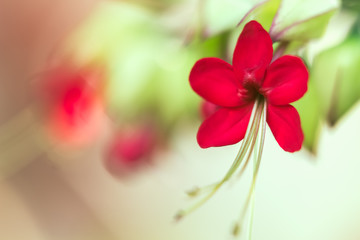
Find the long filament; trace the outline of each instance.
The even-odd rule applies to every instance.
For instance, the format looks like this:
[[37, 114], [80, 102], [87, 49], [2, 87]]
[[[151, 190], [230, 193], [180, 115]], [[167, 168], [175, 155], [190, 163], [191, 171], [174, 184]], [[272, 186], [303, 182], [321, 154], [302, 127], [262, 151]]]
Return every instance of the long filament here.
[[[255, 102], [250, 118], [249, 124], [245, 134], [244, 140], [236, 157], [232, 165], [222, 180], [213, 187], [211, 192], [201, 200], [197, 203], [187, 209], [179, 211], [176, 215], [175, 219], [179, 220], [186, 215], [191, 213], [200, 207], [210, 199], [221, 187], [226, 181], [228, 181], [241, 164], [244, 158], [246, 153], [248, 152], [249, 146], [252, 141], [255, 131], [257, 135], [258, 129], [259, 124], [257, 119], [261, 118], [261, 115], [263, 110], [263, 106], [262, 101], [260, 105], [261, 98]], [[191, 196], [196, 196], [198, 192], [202, 192], [202, 189], [194, 189], [197, 191], [191, 191], [187, 194]]]
[[248, 153], [246, 160], [239, 173], [239, 178], [246, 168], [254, 148], [254, 144], [250, 144], [250, 152], [249, 149], [249, 145], [252, 141], [252, 139], [258, 135], [259, 129], [255, 126], [258, 126], [260, 120], [259, 116], [262, 112], [263, 104], [259, 104], [258, 101], [255, 103], [259, 105], [253, 107], [253, 112], [255, 112], [254, 117], [250, 120], [251, 126], [249, 132], [250, 137], [245, 136], [244, 139], [245, 139], [241, 146], [235, 159], [231, 167], [228, 172], [222, 180], [218, 182], [199, 188], [197, 187], [187, 192], [187, 196], [193, 197], [197, 196], [202, 193], [212, 190], [218, 186], [216, 185], [222, 184], [227, 181], [241, 164], [242, 163], [246, 153]]
[[[264, 107], [261, 118], [261, 127], [260, 144], [257, 153], [257, 158], [254, 159], [254, 166], [252, 183], [245, 203], [244, 205], [237, 224], [235, 226], [233, 231], [234, 235], [237, 235], [238, 233], [237, 229], [241, 229], [239, 227], [245, 216], [251, 200], [254, 201], [253, 195], [255, 191], [255, 187], [259, 169], [261, 161], [263, 150], [265, 138], [266, 126], [266, 117], [267, 109], [266, 102], [264, 102]], [[249, 230], [251, 233], [252, 226], [252, 216], [250, 216]], [[251, 234], [250, 232], [249, 235], [249, 239], [251, 239]], [[257, 142], [256, 138], [252, 141]]]
[[[236, 157], [232, 165], [222, 180], [218, 183], [214, 185], [210, 193], [197, 203], [187, 209], [179, 211], [175, 217], [178, 221], [184, 216], [189, 214], [197, 209], [209, 200], [221, 187], [225, 182], [229, 180], [236, 171], [241, 164], [248, 151], [250, 146], [252, 152], [254, 146], [253, 139], [257, 136], [259, 128], [261, 117], [263, 113], [264, 109], [264, 103], [263, 99], [258, 99], [254, 104], [248, 127], [245, 135], [244, 140]], [[197, 191], [190, 191], [187, 195], [195, 196], [199, 193], [204, 191], [201, 189], [194, 189]]]

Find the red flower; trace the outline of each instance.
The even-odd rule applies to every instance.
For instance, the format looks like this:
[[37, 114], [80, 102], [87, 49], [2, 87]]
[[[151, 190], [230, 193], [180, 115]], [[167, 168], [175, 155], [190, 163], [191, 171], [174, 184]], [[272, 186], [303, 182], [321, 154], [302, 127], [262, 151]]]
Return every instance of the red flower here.
[[257, 21], [250, 21], [244, 28], [240, 35], [234, 52], [232, 65], [218, 58], [205, 58], [200, 60], [194, 65], [189, 78], [191, 86], [195, 92], [208, 101], [219, 106], [218, 110], [204, 121], [200, 127], [197, 137], [199, 145], [203, 148], [235, 144], [243, 139], [248, 125], [254, 103], [259, 98], [265, 99], [267, 106], [267, 122], [278, 143], [285, 151], [292, 152], [300, 150], [304, 138], [297, 110], [290, 104], [303, 96], [307, 90], [308, 74], [306, 67], [299, 57], [291, 56], [282, 56], [271, 63], [273, 56], [272, 40], [269, 35]]

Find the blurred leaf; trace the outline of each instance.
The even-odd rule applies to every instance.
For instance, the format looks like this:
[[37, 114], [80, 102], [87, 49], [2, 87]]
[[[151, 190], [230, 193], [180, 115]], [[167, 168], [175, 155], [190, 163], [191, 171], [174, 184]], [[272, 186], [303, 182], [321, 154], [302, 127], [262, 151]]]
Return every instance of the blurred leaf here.
[[261, 23], [265, 29], [269, 31], [271, 37], [275, 41], [287, 43], [287, 47], [285, 53], [289, 54], [293, 53], [304, 46], [309, 40], [316, 38], [321, 37], [327, 26], [330, 19], [336, 11], [339, 5], [337, 0], [321, 0], [317, 1], [307, 0], [267, 0], [257, 5], [248, 12], [241, 21], [239, 26], [235, 31], [231, 32], [229, 39], [228, 55], [231, 56], [236, 44], [238, 37], [246, 23], [252, 20], [255, 20]]
[[342, 0], [342, 2], [343, 8], [354, 11], [360, 12], [360, 1], [358, 0]]
[[155, 76], [159, 84], [158, 100], [162, 107], [160, 110], [163, 117], [169, 124], [176, 121], [183, 116], [192, 112], [198, 115], [199, 104], [196, 104], [200, 99], [191, 89], [188, 79], [191, 69], [197, 60], [204, 57], [215, 57], [220, 55], [222, 45], [220, 43], [222, 39], [220, 35], [201, 42], [195, 43], [189, 46], [184, 47], [167, 51], [167, 53], [162, 60], [164, 64]]
[[65, 48], [65, 51], [78, 61], [79, 64], [83, 64], [88, 63], [89, 59], [102, 61], [107, 58], [112, 54], [114, 49], [127, 49], [128, 44], [132, 42], [141, 35], [148, 33], [158, 32], [160, 30], [154, 27], [154, 16], [149, 12], [139, 7], [137, 7], [128, 3], [123, 3], [108, 1], [102, 1], [97, 7], [93, 13], [74, 33], [68, 40]]
[[204, 31], [205, 36], [213, 36], [228, 30], [236, 28], [237, 25], [243, 17], [254, 5], [254, 1], [248, 0], [220, 0], [207, 0], [202, 2], [203, 11], [205, 28]]
[[[168, 48], [167, 36], [157, 27], [155, 17], [149, 12], [137, 6], [127, 3], [103, 1], [85, 23], [75, 32], [68, 41], [65, 51], [75, 59], [79, 65], [85, 65], [94, 62], [103, 65], [108, 71], [108, 79], [106, 91], [106, 95], [108, 103], [111, 109], [122, 112], [123, 117], [130, 115], [135, 112], [141, 95], [150, 77], [154, 73], [160, 54], [159, 49]], [[152, 92], [148, 90], [147, 94]]]
[[293, 104], [297, 109], [299, 113], [301, 119], [301, 123], [304, 134], [304, 147], [314, 154], [316, 154], [317, 147], [321, 126], [322, 119], [323, 117], [320, 110], [319, 96], [312, 80], [310, 79], [308, 86], [308, 90], [304, 97], [298, 101]]
[[289, 41], [302, 39], [304, 41], [319, 37], [322, 35], [331, 17], [339, 7], [339, 2], [336, 0], [319, 0], [315, 1], [311, 0], [283, 0], [271, 27], [270, 32], [272, 39], [277, 41], [282, 40]]
[[95, 62], [105, 66], [108, 78], [105, 95], [110, 113], [114, 120], [131, 121], [150, 115], [166, 129], [184, 117], [194, 116], [198, 111], [198, 105], [193, 103], [200, 99], [192, 92], [188, 82], [188, 76], [192, 67], [197, 60], [206, 56], [220, 56], [222, 35], [217, 36], [201, 42], [195, 42], [188, 46], [180, 39], [165, 31], [161, 26], [156, 16], [140, 8], [129, 4], [104, 2], [100, 7], [69, 41], [67, 51], [78, 60], [79, 64], [88, 64], [88, 62]]
[[243, 29], [244, 25], [248, 22], [252, 20], [256, 20], [257, 21], [263, 26], [266, 31], [269, 31], [274, 18], [277, 12], [281, 2], [281, 0], [268, 0], [258, 4], [249, 11], [240, 22], [239, 27], [241, 29]]
[[242, 18], [259, 0], [212, 0], [183, 0], [181, 4], [167, 10], [162, 17], [162, 23], [165, 27], [169, 27], [179, 35], [184, 37], [187, 42], [192, 42], [192, 40], [196, 40], [210, 38], [236, 28], [237, 25]]
[[298, 22], [286, 28], [281, 32], [277, 33], [279, 34], [273, 37], [276, 39], [280, 39], [283, 41], [301, 41], [305, 42], [311, 39], [318, 38], [322, 36], [327, 26], [330, 19], [334, 14], [337, 10], [330, 10], [330, 11], [314, 17], [303, 22]]
[[359, 100], [360, 96], [360, 46], [360, 39], [352, 37], [341, 44], [318, 55], [314, 60], [312, 72], [312, 75], [319, 93], [321, 105], [323, 112], [327, 118], [328, 122], [333, 125]]

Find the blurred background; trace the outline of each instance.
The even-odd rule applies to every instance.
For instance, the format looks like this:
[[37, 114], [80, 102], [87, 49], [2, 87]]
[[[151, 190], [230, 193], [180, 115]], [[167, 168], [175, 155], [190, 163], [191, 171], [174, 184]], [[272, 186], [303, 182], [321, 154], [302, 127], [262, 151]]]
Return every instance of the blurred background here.
[[[235, 179], [223, 188], [204, 206], [178, 223], [173, 219], [177, 211], [195, 202], [184, 193], [195, 186], [202, 186], [220, 180], [233, 161], [240, 145], [202, 150], [196, 143], [196, 132], [203, 118], [200, 99], [191, 89], [188, 82], [189, 73], [196, 60], [205, 57], [218, 57], [230, 62], [237, 38], [245, 23], [254, 19], [260, 22], [276, 42], [274, 48], [303, 58], [310, 71], [309, 90], [304, 98], [294, 104], [300, 113], [305, 139], [302, 151], [291, 154], [281, 150], [268, 128], [261, 168], [256, 190], [252, 239], [295, 239], [360, 240], [360, 137], [360, 2], [356, 0], [220, 0], [31, 0], [0, 0], [0, 239], [23, 240], [72, 240], [111, 239], [134, 240], [234, 239], [231, 233], [232, 227], [239, 216], [251, 182], [251, 167], [241, 179]], [[239, 239], [247, 239], [248, 221], [246, 217]]]

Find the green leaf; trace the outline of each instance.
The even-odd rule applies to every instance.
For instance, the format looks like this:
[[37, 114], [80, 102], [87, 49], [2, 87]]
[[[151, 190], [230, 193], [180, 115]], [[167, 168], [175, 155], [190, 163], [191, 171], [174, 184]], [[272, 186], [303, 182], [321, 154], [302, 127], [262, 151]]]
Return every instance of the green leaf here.
[[304, 134], [304, 147], [312, 153], [316, 154], [319, 137], [321, 128], [322, 116], [320, 109], [319, 96], [316, 88], [311, 78], [308, 85], [308, 90], [304, 97], [299, 100], [293, 104], [297, 109], [299, 113], [301, 119], [301, 123]]
[[350, 38], [341, 44], [318, 55], [314, 60], [312, 74], [317, 88], [319, 92], [320, 100], [322, 111], [331, 125], [334, 125], [343, 115], [347, 113], [360, 98], [360, 48], [360, 38]]
[[311, 39], [320, 37], [323, 33], [332, 15], [335, 13], [339, 6], [339, 2], [336, 0], [319, 0], [315, 1], [311, 0], [283, 0], [271, 27], [270, 34], [274, 41], [285, 41], [300, 40], [306, 41]]

